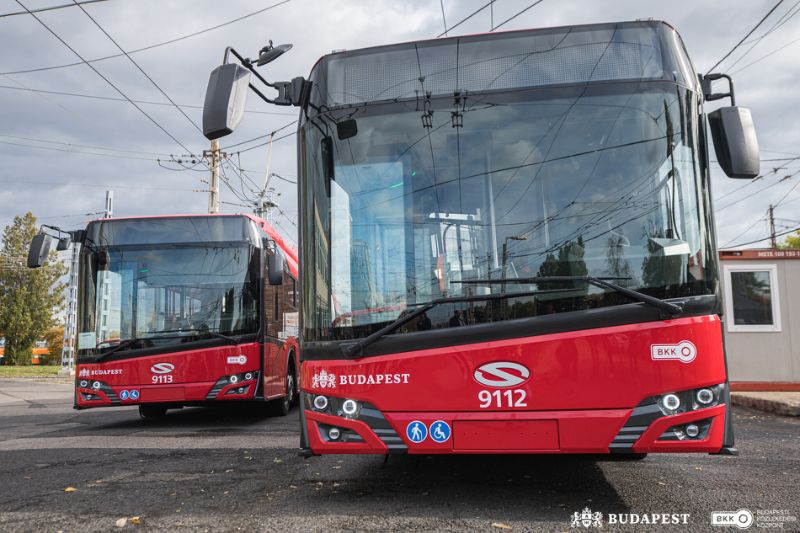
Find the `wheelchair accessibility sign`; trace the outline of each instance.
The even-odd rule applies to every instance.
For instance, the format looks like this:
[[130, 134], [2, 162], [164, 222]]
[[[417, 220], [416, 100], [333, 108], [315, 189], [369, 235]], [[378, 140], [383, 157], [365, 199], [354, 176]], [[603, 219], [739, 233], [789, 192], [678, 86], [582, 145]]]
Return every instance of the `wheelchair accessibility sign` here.
[[448, 423], [441, 420], [439, 420], [430, 425], [430, 431], [431, 439], [438, 443], [443, 443], [449, 440], [451, 435], [451, 429]]
[[426, 438], [428, 433], [427, 428], [424, 423], [415, 420], [409, 423], [407, 427], [406, 432], [407, 437], [411, 442], [415, 443], [419, 443], [423, 442]]

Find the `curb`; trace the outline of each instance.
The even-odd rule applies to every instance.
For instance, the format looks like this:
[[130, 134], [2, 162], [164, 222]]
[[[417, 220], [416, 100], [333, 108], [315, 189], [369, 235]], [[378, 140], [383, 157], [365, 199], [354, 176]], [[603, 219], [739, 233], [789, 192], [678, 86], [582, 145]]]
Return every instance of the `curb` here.
[[733, 393], [731, 396], [731, 403], [733, 404], [783, 416], [800, 416], [800, 405], [795, 402], [791, 402], [772, 399], [747, 394]]

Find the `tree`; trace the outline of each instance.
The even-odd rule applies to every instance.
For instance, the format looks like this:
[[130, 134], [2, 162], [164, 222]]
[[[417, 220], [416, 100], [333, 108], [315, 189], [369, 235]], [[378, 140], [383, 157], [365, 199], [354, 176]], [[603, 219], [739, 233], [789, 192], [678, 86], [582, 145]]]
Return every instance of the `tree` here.
[[15, 217], [13, 223], [5, 228], [3, 235], [3, 245], [0, 251], [0, 329], [4, 332], [6, 340], [5, 357], [10, 364], [22, 364], [29, 363], [32, 346], [47, 330], [55, 325], [54, 315], [63, 304], [63, 294], [65, 285], [59, 281], [67, 271], [65, 265], [58, 261], [54, 251], [44, 266], [38, 269], [28, 269], [25, 265], [29, 247], [31, 240], [37, 232], [36, 218], [30, 212], [21, 217]]
[[779, 248], [784, 249], [800, 249], [800, 229], [793, 234], [787, 235], [783, 243], [779, 243]]

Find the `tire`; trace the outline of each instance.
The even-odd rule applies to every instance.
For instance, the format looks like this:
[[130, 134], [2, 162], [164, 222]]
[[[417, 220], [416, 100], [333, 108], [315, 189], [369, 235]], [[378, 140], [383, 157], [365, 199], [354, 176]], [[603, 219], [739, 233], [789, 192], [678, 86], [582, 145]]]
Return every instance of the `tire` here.
[[287, 365], [286, 386], [286, 393], [284, 397], [271, 402], [271, 414], [274, 416], [286, 416], [289, 412], [296, 401], [297, 393], [297, 385], [294, 366], [291, 362]]
[[139, 414], [142, 419], [155, 419], [164, 417], [166, 413], [168, 408], [166, 406], [158, 404], [144, 404], [139, 406]]

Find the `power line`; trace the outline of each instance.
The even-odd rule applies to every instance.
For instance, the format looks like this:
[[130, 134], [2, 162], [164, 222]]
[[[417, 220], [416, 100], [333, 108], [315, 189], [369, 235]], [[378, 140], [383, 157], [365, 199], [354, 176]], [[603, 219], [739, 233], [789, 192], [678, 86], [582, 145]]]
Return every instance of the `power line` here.
[[154, 158], [130, 156], [107, 153], [93, 152], [65, 149], [67, 148], [61, 148], [50, 146], [39, 146], [28, 144], [0, 140], [0, 144], [47, 150], [89, 155], [103, 156], [121, 159], [141, 160], [148, 161], [157, 161], [158, 159]]
[[[225, 147], [221, 148], [221, 150], [228, 150], [232, 148], [258, 140], [270, 137], [296, 123], [297, 123], [297, 119], [296, 119], [266, 134], [232, 144]], [[264, 146], [264, 144], [268, 144], [269, 140], [267, 143], [262, 144], [257, 146]], [[249, 149], [257, 147], [255, 146], [247, 149]]]
[[799, 41], [800, 41], [800, 38], [793, 40], [757, 59], [748, 64], [741, 68], [731, 73], [732, 75], [740, 72], [761, 61], [769, 57], [791, 45]]
[[531, 4], [511, 17], [507, 19], [498, 25], [493, 27], [490, 31], [493, 31], [499, 28], [509, 22], [513, 20], [527, 11], [544, 1], [545, 0], [538, 0]]
[[0, 137], [31, 141], [35, 142], [53, 144], [75, 147], [94, 149], [123, 153], [144, 155], [165, 156], [173, 156], [171, 154], [152, 152], [118, 149], [94, 145], [86, 145], [61, 141], [48, 140], [14, 135], [0, 134]]
[[772, 26], [772, 27], [760, 36], [744, 44], [752, 43], [750, 47], [726, 69], [729, 71], [745, 58], [753, 49], [756, 46], [766, 37], [778, 29], [796, 15], [798, 11], [792, 12], [799, 3], [800, 5], [800, 0], [797, 0]]
[[[37, 89], [24, 86], [18, 87], [4, 85], [0, 85], [0, 89], [16, 90], [44, 94], [75, 97], [108, 101], [124, 102], [128, 104], [128, 100], [122, 98], [107, 96], [93, 95], [78, 93]], [[284, 116], [296, 116], [296, 113], [286, 113], [265, 111], [249, 110], [245, 110], [245, 113]], [[135, 103], [147, 105], [172, 106], [172, 103], [133, 99]], [[190, 109], [203, 109], [204, 106], [183, 104], [178, 104], [179, 107]]]
[[172, 99], [142, 68], [117, 42], [86, 10], [83, 6], [79, 4], [78, 0], [73, 0], [74, 3], [125, 56], [151, 83], [197, 130], [202, 134], [202, 130], [196, 122], [187, 115], [185, 111], [172, 100]]
[[2, 18], [20, 15], [25, 15], [31, 13], [36, 13], [41, 12], [61, 9], [65, 8], [72, 7], [77, 4], [89, 4], [93, 3], [104, 2], [108, 0], [84, 0], [73, 4], [66, 4], [43, 8], [34, 9], [29, 11], [20, 11], [0, 14], [0, 18]]
[[440, 33], [437, 37], [438, 38], [443, 36], [454, 29], [473, 17], [491, 5], [495, 0], [491, 0], [491, 1], [482, 6], [460, 21], [449, 28], [446, 28], [444, 32]]
[[719, 248], [724, 248], [741, 237], [748, 232], [760, 222], [764, 221], [766, 219], [763, 217], [759, 217], [749, 226], [743, 231], [739, 234], [725, 243]]
[[760, 193], [793, 177], [799, 173], [800, 171], [792, 173], [786, 176], [780, 180], [773, 183], [756, 191], [752, 194], [739, 199], [734, 201], [714, 210], [717, 213], [728, 208], [745, 200], [751, 199], [754, 195]]
[[[760, 242], [771, 239], [771, 235], [763, 238], [756, 240], [743, 243], [738, 243], [740, 244], [733, 245], [733, 247], [744, 246]], [[775, 237], [780, 237], [792, 233], [796, 231], [800, 231], [800, 226], [799, 226], [792, 229], [782, 232], [775, 234]]]
[[[169, 40], [128, 51], [129, 55], [171, 44], [232, 24], [267, 11], [291, 1], [292, 0], [283, 0], [279, 2], [258, 10], [233, 19], [204, 29]], [[30, 69], [6, 72], [1, 74], [17, 74], [51, 70], [72, 67], [86, 63], [87, 61]], [[123, 56], [123, 54], [113, 54], [106, 56], [90, 60], [89, 59], [88, 63], [93, 63]]]
[[445, 36], [447, 33], [447, 26], [445, 13], [445, 9], [443, 4], [443, 0], [440, 0], [440, 3], [443, 21], [443, 25], [445, 32]]
[[726, 54], [715, 64], [706, 72], [710, 73], [733, 53], [771, 14], [781, 5], [784, 0], [779, 0], [745, 36]]
[[39, 185], [70, 186], [94, 188], [115, 189], [144, 190], [155, 190], [181, 192], [194, 192], [190, 190], [182, 188], [152, 187], [139, 185], [131, 186], [111, 184], [98, 184], [76, 183], [65, 182], [30, 180], [14, 180], [3, 177], [0, 180], [3, 184], [12, 183], [28, 184]]
[[189, 149], [168, 131], [137, 104], [132, 101], [127, 95], [105, 76], [101, 73], [62, 38], [35, 14], [31, 12], [20, 0], [15, 0], [19, 5], [25, 9], [46, 29], [85, 64], [129, 102], [155, 125], [181, 147], [185, 151], [191, 153]]

